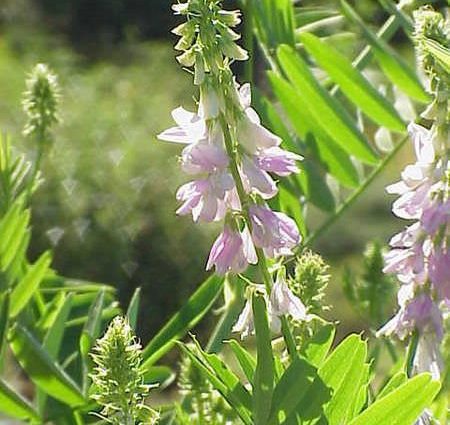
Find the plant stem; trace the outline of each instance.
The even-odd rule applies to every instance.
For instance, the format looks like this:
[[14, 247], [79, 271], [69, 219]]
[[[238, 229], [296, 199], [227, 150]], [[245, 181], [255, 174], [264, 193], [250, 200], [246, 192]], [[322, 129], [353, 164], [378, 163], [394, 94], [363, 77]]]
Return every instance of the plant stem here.
[[[244, 188], [237, 164], [237, 154], [225, 116], [222, 113], [219, 117], [220, 124], [224, 135], [225, 144], [228, 155], [230, 159], [230, 171], [235, 182], [238, 195], [241, 204], [243, 216], [251, 235], [252, 231], [252, 225], [249, 214], [248, 207], [248, 196], [245, 191]], [[270, 295], [273, 284], [272, 278], [267, 266], [266, 259], [262, 248], [255, 247], [256, 255], [257, 253], [258, 264], [266, 289], [267, 295]], [[281, 317], [282, 325], [282, 332], [290, 355], [293, 359], [296, 354], [295, 342], [288, 324], [286, 317]]]
[[405, 368], [407, 376], [410, 377], [412, 376], [414, 361], [417, 350], [417, 348], [419, 340], [419, 333], [417, 329], [415, 329], [411, 337], [410, 343], [408, 347], [405, 365]]

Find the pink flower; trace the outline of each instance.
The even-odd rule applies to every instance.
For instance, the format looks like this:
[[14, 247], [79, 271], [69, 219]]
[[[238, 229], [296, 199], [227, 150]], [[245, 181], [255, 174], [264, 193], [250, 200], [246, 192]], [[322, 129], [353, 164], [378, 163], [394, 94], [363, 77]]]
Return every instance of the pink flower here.
[[183, 171], [189, 174], [210, 173], [219, 170], [224, 170], [228, 165], [229, 159], [224, 149], [213, 144], [202, 142], [198, 142], [185, 147], [182, 153], [181, 162]]
[[257, 256], [247, 228], [240, 232], [231, 229], [229, 226], [225, 225], [223, 232], [219, 236], [213, 244], [209, 257], [206, 269], [209, 270], [215, 265], [217, 275], [223, 275], [228, 272], [241, 273], [247, 268], [249, 264], [257, 264]]
[[450, 251], [438, 248], [430, 255], [429, 262], [429, 278], [440, 297], [450, 299]]
[[445, 202], [430, 202], [429, 205], [424, 208], [421, 218], [421, 223], [424, 230], [430, 235], [434, 235], [442, 225], [446, 225], [449, 221], [450, 215], [450, 200]]
[[305, 306], [297, 296], [292, 293], [284, 279], [278, 278], [272, 289], [270, 297], [270, 301], [271, 313], [279, 317], [286, 315], [290, 315], [295, 320], [302, 321], [306, 321], [310, 320]]
[[281, 145], [281, 139], [261, 125], [260, 119], [256, 111], [251, 106], [251, 90], [249, 84], [244, 84], [239, 90], [239, 97], [241, 105], [244, 111], [244, 115], [239, 124], [237, 131], [237, 137], [238, 141], [248, 152], [252, 154], [256, 153], [258, 149], [264, 149]]
[[[411, 333], [414, 329], [418, 329], [421, 333], [430, 332], [434, 333], [440, 340], [443, 335], [443, 323], [442, 314], [439, 308], [429, 295], [423, 293], [415, 296], [411, 295], [412, 298], [405, 300], [400, 300], [400, 309], [394, 317], [377, 332], [377, 335], [384, 335], [388, 336], [395, 334], [402, 340]], [[412, 285], [409, 289], [413, 290]]]
[[181, 107], [180, 107], [172, 111], [172, 115], [177, 125], [177, 126], [164, 131], [157, 136], [160, 140], [185, 144], [190, 144], [207, 138], [207, 130], [205, 121], [198, 115], [188, 111]]
[[244, 187], [247, 193], [257, 192], [263, 199], [271, 199], [277, 194], [278, 190], [275, 183], [269, 174], [265, 171], [258, 167], [254, 160], [246, 155], [243, 155], [242, 161], [241, 172]]
[[256, 155], [255, 160], [256, 165], [262, 170], [274, 173], [280, 176], [286, 176], [292, 173], [296, 173], [300, 172], [295, 162], [304, 159], [299, 155], [285, 150], [278, 147], [270, 147], [272, 148], [265, 149]]
[[177, 192], [176, 198], [183, 203], [177, 211], [177, 214], [184, 215], [191, 213], [194, 221], [201, 221], [206, 222], [217, 221], [223, 219], [226, 213], [227, 206], [225, 202], [227, 191], [231, 191], [234, 187], [234, 182], [231, 176], [226, 173], [212, 174], [206, 179], [192, 181], [181, 186]]
[[280, 255], [291, 255], [294, 247], [300, 243], [301, 238], [295, 221], [284, 214], [280, 212], [274, 212], [266, 205], [251, 205], [249, 209], [250, 218], [252, 225], [252, 234], [255, 245], [264, 250], [266, 256], [273, 258]]
[[421, 278], [425, 270], [424, 257], [421, 244], [418, 244], [406, 249], [398, 249], [396, 248], [388, 252], [384, 256], [385, 266], [383, 269], [383, 273], [396, 273], [399, 280], [404, 283], [410, 282], [413, 279], [417, 281]]
[[445, 368], [444, 367], [444, 362], [440, 350], [440, 340], [434, 332], [427, 332], [420, 335], [420, 336], [413, 364], [413, 369], [416, 374], [425, 373], [430, 373], [433, 379], [439, 381]]

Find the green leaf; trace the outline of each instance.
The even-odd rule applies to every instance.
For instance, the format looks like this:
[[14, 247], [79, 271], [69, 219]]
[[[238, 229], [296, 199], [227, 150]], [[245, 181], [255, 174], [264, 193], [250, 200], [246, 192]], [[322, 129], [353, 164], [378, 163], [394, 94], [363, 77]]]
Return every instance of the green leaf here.
[[[194, 350], [183, 344], [179, 344], [184, 353], [189, 357], [192, 362], [217, 391], [219, 391], [224, 398], [239, 416], [245, 425], [253, 425], [254, 423], [251, 418], [249, 410], [251, 403], [251, 398], [247, 391], [233, 374], [227, 368], [220, 360], [217, 361], [216, 366], [216, 371], [205, 358], [204, 356], [199, 355], [198, 350]], [[227, 378], [227, 384], [215, 373], [213, 373], [218, 371], [222, 375], [226, 375], [231, 374], [232, 379]], [[217, 359], [219, 358], [214, 355], [209, 355], [209, 357], [213, 356]]]
[[318, 167], [315, 163], [307, 159], [304, 159], [301, 164], [301, 172], [297, 177], [298, 180], [307, 199], [317, 207], [327, 212], [334, 212], [336, 205], [333, 195]]
[[439, 43], [431, 39], [425, 38], [423, 42], [424, 42], [425, 48], [437, 61], [444, 69], [448, 73], [450, 73], [450, 50]]
[[[53, 320], [48, 329], [43, 342], [43, 348], [53, 360], [57, 361], [64, 335], [65, 327], [68, 318], [72, 307], [72, 303], [73, 295], [71, 294], [66, 295], [61, 293], [62, 302], [58, 304], [60, 306], [53, 316]], [[44, 412], [47, 399], [47, 394], [39, 388], [37, 390], [37, 403], [39, 407], [39, 412]]]
[[27, 329], [21, 325], [17, 325], [11, 333], [10, 338], [10, 345], [15, 357], [34, 383], [45, 392], [56, 399], [71, 406], [76, 406], [84, 404], [85, 400], [80, 390], [58, 363], [54, 361]]
[[128, 307], [126, 316], [127, 316], [128, 321], [132, 329], [136, 330], [138, 316], [139, 308], [141, 297], [141, 288], [137, 288], [134, 292]]
[[223, 278], [213, 275], [205, 281], [189, 299], [186, 305], [181, 308], [167, 323], [149, 343], [145, 348], [143, 352], [143, 356], [145, 360], [143, 367], [147, 368], [152, 365], [160, 358], [172, 348], [176, 341], [184, 336], [191, 328], [197, 324], [210, 309], [220, 294], [223, 286], [224, 280]]
[[173, 383], [176, 377], [175, 372], [170, 368], [166, 366], [154, 366], [146, 370], [144, 376], [144, 381], [146, 385], [157, 385], [159, 390], [163, 389]]
[[401, 385], [407, 382], [408, 378], [405, 372], [399, 372], [394, 375], [391, 378], [381, 390], [376, 398], [379, 399], [385, 396], [397, 388]]
[[304, 396], [308, 393], [313, 382], [318, 377], [316, 368], [298, 356], [289, 366], [284, 373], [275, 388], [273, 395], [272, 407], [268, 424], [275, 425], [281, 423], [293, 413]]
[[250, 383], [254, 383], [253, 382], [256, 366], [256, 361], [254, 357], [246, 350], [235, 340], [229, 340], [228, 343], [236, 358], [242, 370]]
[[11, 308], [10, 313], [11, 317], [16, 317], [28, 303], [38, 288], [47, 272], [51, 262], [51, 257], [50, 252], [47, 251], [38, 259], [36, 263], [31, 266], [24, 277], [13, 290], [11, 294]]
[[99, 336], [103, 310], [104, 304], [105, 292], [106, 291], [102, 290], [98, 293], [96, 298], [90, 307], [87, 320], [83, 328], [80, 339], [80, 350], [82, 357], [86, 358], [91, 350], [93, 344], [98, 336]]
[[308, 339], [302, 349], [301, 353], [313, 366], [317, 367], [321, 366], [327, 355], [331, 347], [336, 333], [335, 326], [331, 324], [327, 324], [320, 327], [319, 330], [314, 333], [312, 337]]
[[299, 197], [295, 196], [292, 192], [288, 191], [285, 187], [280, 185], [278, 198], [281, 211], [285, 212], [294, 219], [301, 233], [302, 237], [306, 237], [307, 233], [306, 220], [303, 211], [303, 207]]
[[416, 420], [426, 407], [430, 405], [432, 401], [439, 391], [440, 387], [440, 383], [432, 380], [430, 374], [422, 374], [413, 378], [385, 396], [377, 400], [362, 413], [349, 423], [349, 425], [400, 425], [411, 424]]
[[1, 298], [0, 307], [0, 369], [1, 371], [4, 358], [3, 353], [4, 355], [4, 347], [8, 328], [9, 322], [9, 315], [10, 297], [10, 293], [6, 291]]
[[267, 423], [271, 409], [272, 395], [274, 387], [274, 361], [271, 343], [270, 330], [268, 321], [266, 304], [263, 296], [255, 293], [252, 299], [252, 306], [256, 337], [257, 363], [253, 383], [253, 418], [256, 423], [262, 425]]
[[372, 47], [374, 55], [381, 68], [391, 82], [408, 95], [417, 100], [425, 103], [429, 101], [429, 97], [417, 77], [413, 69], [383, 40], [370, 30], [368, 26], [359, 16], [349, 4], [345, 1], [341, 0], [342, 9], [347, 18], [360, 27], [364, 35]]
[[44, 348], [47, 352], [53, 359], [57, 359], [63, 338], [64, 334], [65, 326], [71, 310], [72, 306], [73, 294], [63, 295], [63, 302], [54, 316], [54, 319], [46, 334], [44, 338], [43, 345]]
[[[330, 402], [325, 409], [325, 416], [327, 417], [329, 425], [338, 425], [349, 422], [353, 414], [352, 406], [357, 399], [361, 388], [366, 389], [362, 386], [365, 384], [364, 379], [366, 375], [367, 369], [365, 362], [367, 355], [367, 344], [360, 340], [354, 338], [352, 343], [347, 347], [351, 349], [344, 365], [341, 364], [337, 366], [337, 374], [341, 373], [338, 386], [331, 386], [334, 390], [332, 398]], [[319, 371], [319, 376], [322, 374]]]
[[[329, 173], [336, 177], [339, 182], [348, 187], [358, 187], [359, 176], [347, 152], [340, 147], [322, 128], [321, 124], [314, 117], [309, 111], [309, 103], [307, 99], [299, 94], [291, 84], [273, 72], [269, 72], [268, 76], [274, 92], [280, 101], [298, 136], [305, 142], [308, 148], [308, 132], [315, 136], [318, 153], [318, 157]], [[309, 151], [307, 157], [310, 158]]]
[[345, 150], [350, 154], [369, 164], [376, 164], [377, 158], [373, 151], [369, 146], [364, 136], [357, 128], [343, 106], [322, 87], [314, 77], [306, 63], [293, 49], [285, 45], [283, 45], [278, 48], [277, 55], [280, 63], [284, 71], [297, 90], [308, 100], [309, 110], [325, 132], [332, 138]]
[[307, 51], [328, 74], [335, 83], [338, 84], [343, 93], [369, 117], [373, 119], [376, 123], [393, 131], [404, 132], [405, 126], [402, 120], [392, 104], [385, 99], [367, 80], [359, 71], [355, 69], [349, 60], [331, 45], [324, 42], [319, 38], [311, 34], [305, 33], [300, 36], [303, 44]]
[[11, 388], [2, 380], [0, 378], [0, 411], [11, 417], [23, 420], [31, 420], [36, 421], [40, 423], [41, 420], [38, 414], [31, 405]]

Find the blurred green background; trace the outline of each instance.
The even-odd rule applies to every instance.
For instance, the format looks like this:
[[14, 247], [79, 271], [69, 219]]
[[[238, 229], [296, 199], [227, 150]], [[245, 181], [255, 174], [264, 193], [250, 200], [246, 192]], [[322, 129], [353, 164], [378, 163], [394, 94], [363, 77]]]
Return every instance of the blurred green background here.
[[[205, 277], [204, 267], [210, 245], [217, 231], [216, 226], [196, 226], [189, 218], [176, 218], [175, 190], [186, 178], [177, 167], [178, 146], [157, 142], [154, 135], [171, 125], [170, 111], [181, 104], [191, 108], [193, 92], [189, 77], [175, 62], [169, 30], [175, 23], [167, 0], [3, 0], [0, 7], [0, 128], [12, 138], [14, 146], [33, 155], [33, 149], [20, 134], [25, 120], [20, 104], [26, 74], [36, 62], [47, 62], [59, 76], [63, 94], [61, 111], [62, 123], [56, 130], [54, 147], [44, 166], [45, 182], [34, 197], [32, 257], [49, 247], [56, 247], [54, 265], [63, 275], [114, 284], [118, 287], [121, 300], [126, 304], [136, 286], [143, 287], [143, 305], [141, 310], [140, 333], [145, 340], [154, 333]], [[340, 275], [347, 265], [358, 268], [365, 244], [374, 237], [384, 243], [392, 233], [404, 225], [390, 214], [390, 200], [382, 186], [396, 178], [400, 168], [408, 158], [408, 149], [404, 149], [392, 166], [357, 203], [314, 247], [332, 264], [333, 277], [330, 287], [330, 301], [335, 307], [331, 315], [342, 322], [341, 331], [362, 329], [365, 325], [342, 296]], [[358, 2], [359, 9], [376, 24], [386, 18], [375, 1]]]

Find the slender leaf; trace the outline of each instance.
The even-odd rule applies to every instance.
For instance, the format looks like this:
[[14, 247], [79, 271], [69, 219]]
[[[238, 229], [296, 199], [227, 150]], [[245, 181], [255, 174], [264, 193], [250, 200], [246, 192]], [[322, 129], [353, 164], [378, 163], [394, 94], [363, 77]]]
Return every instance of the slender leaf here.
[[401, 385], [407, 382], [407, 377], [406, 373], [402, 372], [399, 372], [394, 375], [391, 378], [381, 390], [376, 398], [379, 399], [387, 395], [391, 392], [396, 389]]
[[145, 361], [143, 366], [147, 368], [153, 364], [173, 347], [176, 341], [185, 335], [192, 327], [196, 325], [212, 306], [220, 294], [224, 282], [223, 278], [213, 275], [204, 282], [190, 298], [185, 306], [170, 319], [167, 323], [149, 343], [145, 348], [143, 354]]
[[254, 357], [246, 350], [235, 340], [229, 340], [228, 343], [234, 354], [242, 370], [250, 383], [254, 383], [253, 382], [256, 366], [256, 361]]
[[136, 330], [138, 316], [139, 308], [141, 297], [141, 288], [137, 288], [134, 292], [128, 307], [126, 315], [129, 323], [132, 328], [132, 329]]
[[444, 69], [448, 73], [450, 73], [450, 49], [443, 46], [439, 43], [431, 39], [425, 39], [424, 44], [426, 49], [438, 62]]
[[257, 363], [253, 383], [253, 416], [255, 423], [262, 425], [266, 424], [269, 418], [271, 407], [272, 397], [274, 386], [274, 359], [271, 344], [270, 331], [267, 314], [267, 307], [263, 296], [258, 294], [254, 294], [252, 300], [252, 306], [254, 321], [256, 338], [257, 358]]
[[382, 39], [370, 30], [368, 26], [359, 16], [351, 6], [345, 0], [340, 0], [344, 14], [354, 23], [359, 26], [367, 40], [371, 45], [374, 55], [376, 59], [383, 71], [392, 83], [411, 97], [422, 102], [428, 102], [429, 98], [413, 69]]
[[250, 396], [243, 386], [237, 381], [235, 387], [230, 387], [221, 380], [207, 365], [204, 359], [199, 358], [194, 351], [187, 346], [180, 343], [180, 346], [185, 354], [189, 357], [192, 362], [212, 385], [216, 390], [220, 392], [229, 405], [235, 410], [245, 425], [253, 425], [249, 410], [250, 406], [249, 399], [250, 401]]
[[54, 361], [27, 329], [21, 325], [17, 325], [11, 333], [10, 338], [10, 345], [15, 356], [22, 367], [27, 373], [32, 381], [45, 392], [56, 399], [71, 406], [77, 406], [85, 403], [85, 400], [80, 390], [58, 363]]
[[306, 63], [300, 57], [295, 51], [288, 46], [284, 45], [277, 50], [277, 55], [284, 72], [292, 83], [302, 94], [308, 101], [310, 111], [325, 132], [332, 138], [345, 150], [350, 154], [369, 164], [375, 164], [377, 159], [373, 151], [369, 146], [363, 135], [354, 124], [353, 120], [345, 111], [344, 107], [322, 87], [314, 77]]
[[422, 374], [413, 378], [385, 396], [377, 400], [362, 413], [348, 424], [351, 425], [399, 425], [412, 424], [432, 401], [439, 391], [440, 387], [440, 383], [432, 380], [430, 374]]
[[385, 99], [366, 79], [359, 71], [355, 69], [349, 60], [331, 45], [324, 42], [319, 38], [311, 34], [305, 33], [301, 35], [301, 41], [308, 52], [327, 73], [349, 99], [362, 110], [365, 114], [371, 118], [377, 123], [393, 131], [404, 132], [405, 126], [402, 120], [392, 104]]
[[51, 257], [50, 252], [47, 251], [38, 259], [36, 263], [31, 266], [24, 277], [13, 290], [11, 294], [11, 309], [10, 311], [11, 317], [16, 317], [28, 303], [38, 288], [47, 272], [51, 262]]
[[174, 371], [170, 368], [166, 366], [154, 366], [146, 370], [144, 375], [145, 385], [157, 385], [159, 390], [165, 388], [174, 382], [176, 375]]
[[9, 416], [17, 419], [38, 421], [40, 423], [41, 420], [38, 413], [34, 409], [30, 404], [15, 391], [7, 385], [4, 381], [0, 379], [0, 412], [4, 413]]
[[80, 350], [82, 357], [86, 358], [90, 351], [94, 342], [99, 335], [102, 317], [102, 313], [104, 305], [105, 291], [102, 289], [97, 295], [95, 300], [90, 307], [87, 320], [84, 325], [80, 339]]
[[332, 345], [336, 332], [335, 328], [332, 324], [328, 324], [323, 326], [310, 338], [306, 342], [301, 352], [305, 357], [312, 365], [317, 367], [321, 366], [327, 355]]

